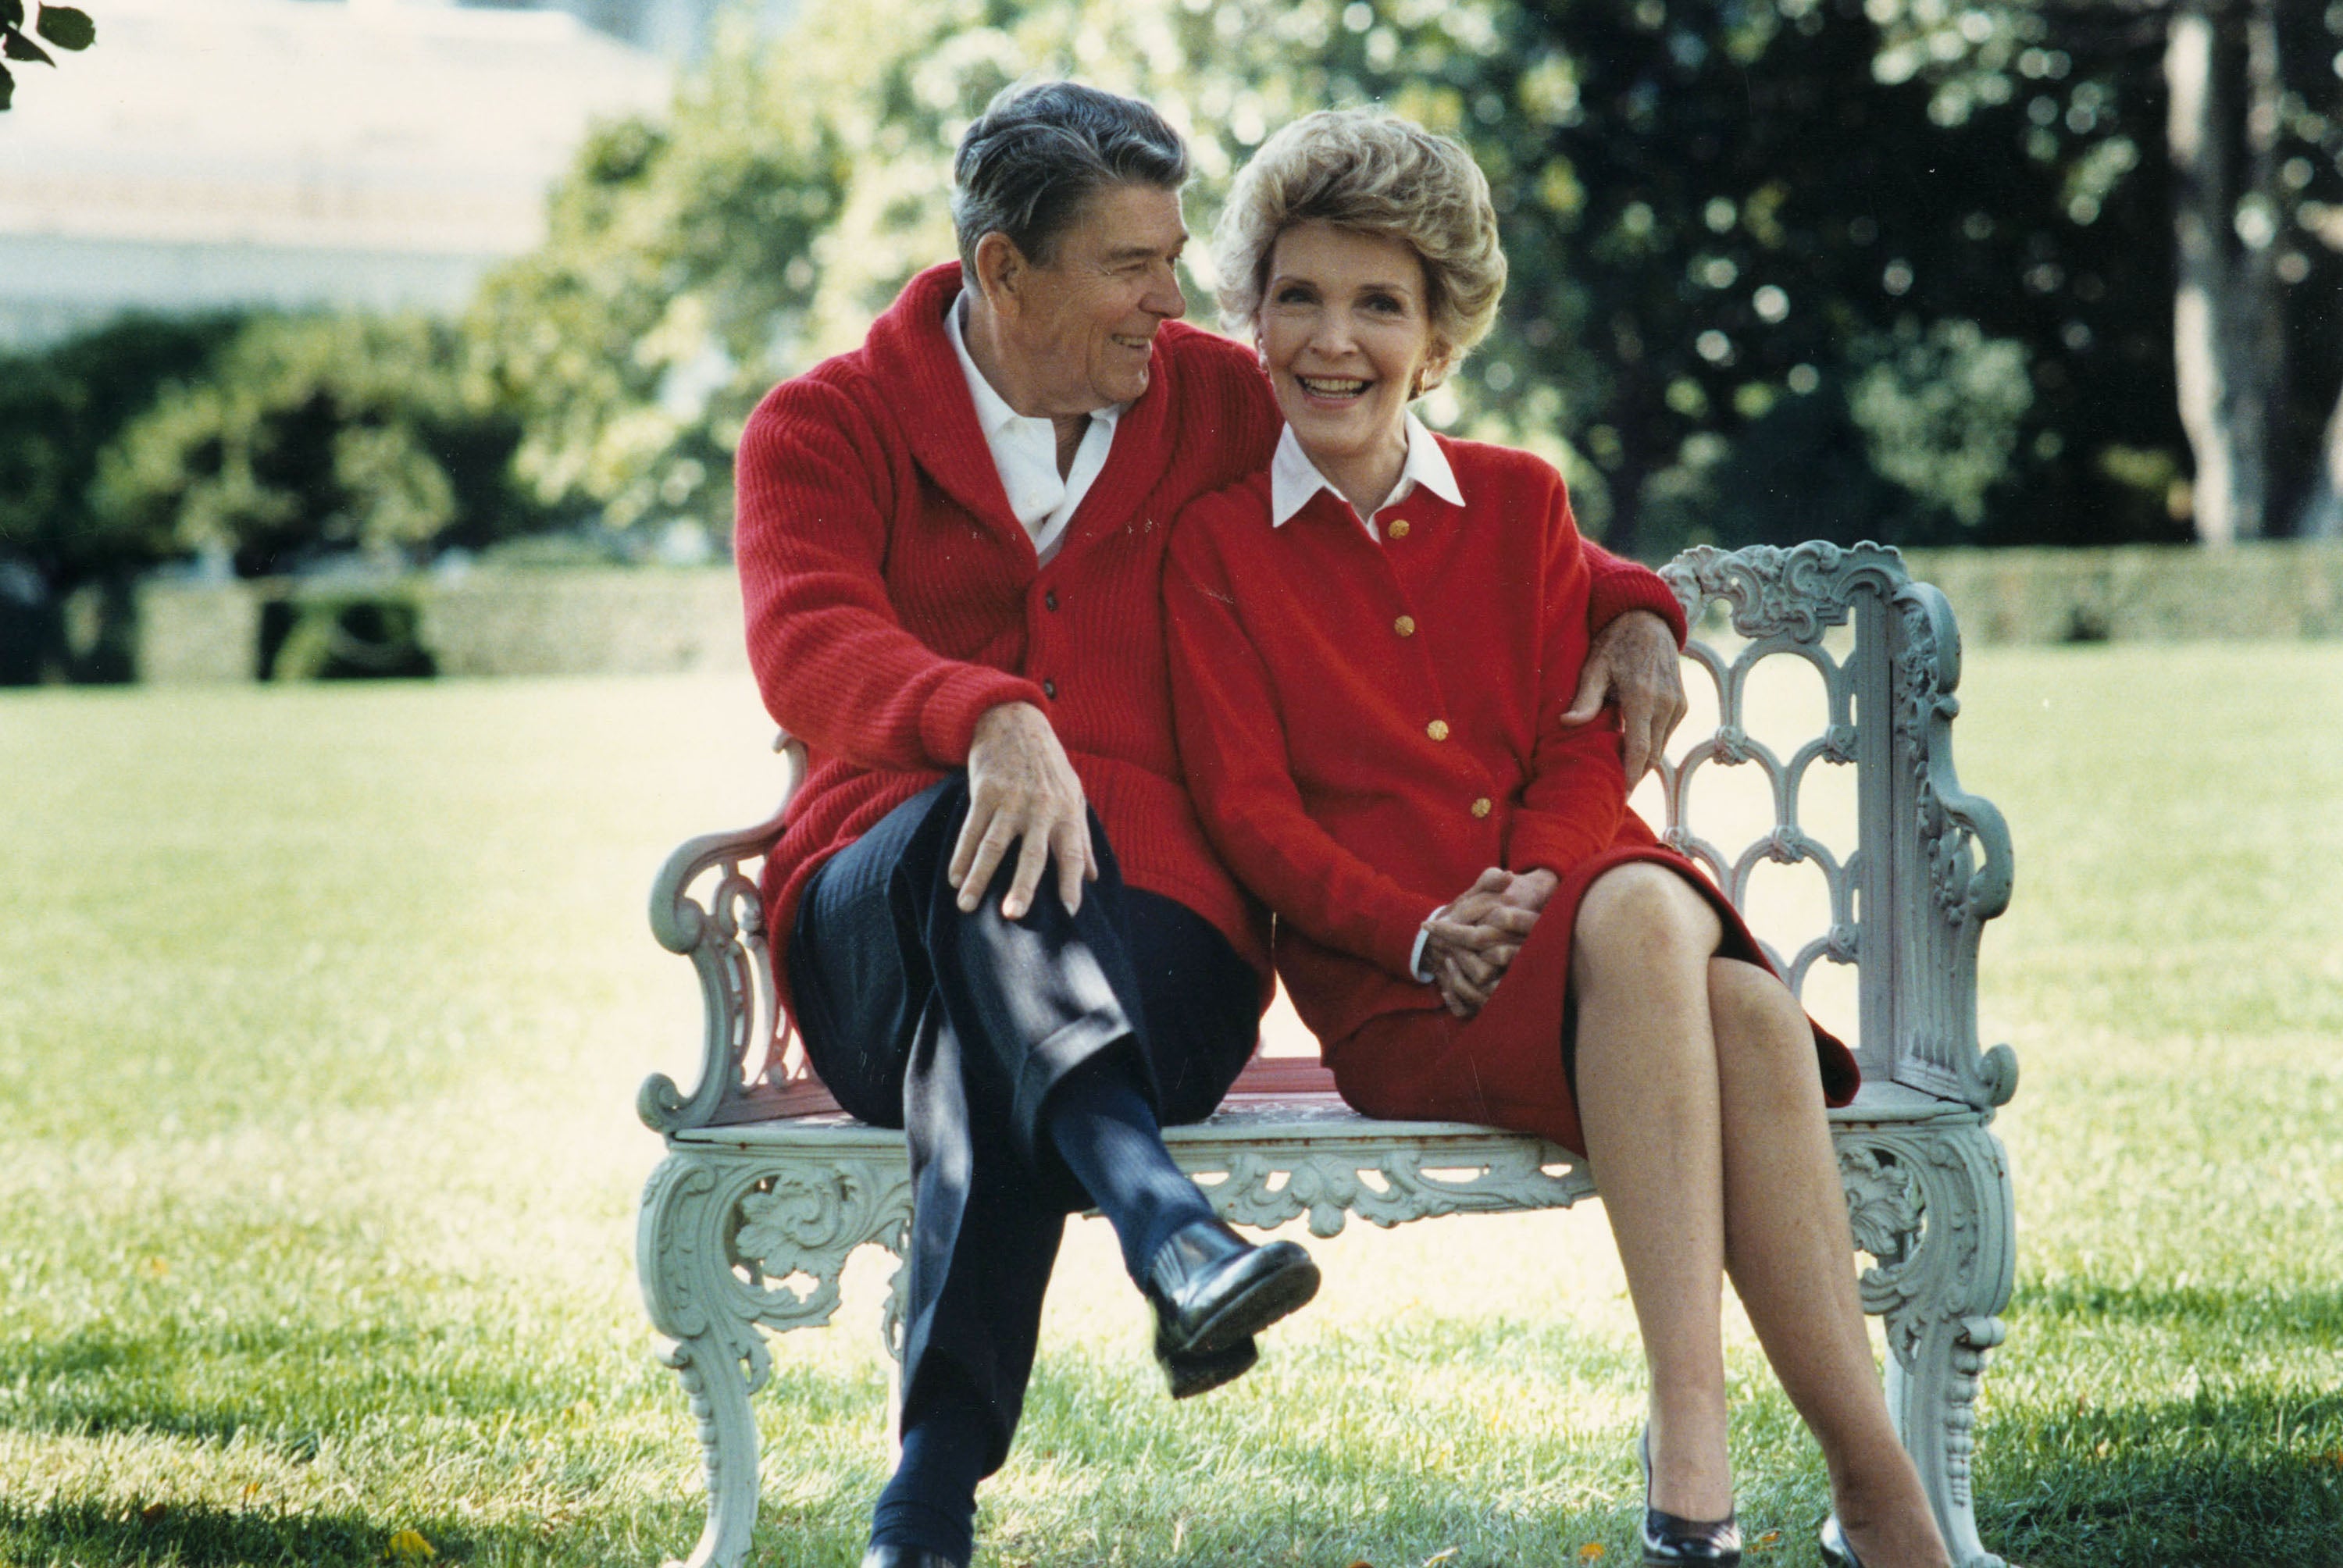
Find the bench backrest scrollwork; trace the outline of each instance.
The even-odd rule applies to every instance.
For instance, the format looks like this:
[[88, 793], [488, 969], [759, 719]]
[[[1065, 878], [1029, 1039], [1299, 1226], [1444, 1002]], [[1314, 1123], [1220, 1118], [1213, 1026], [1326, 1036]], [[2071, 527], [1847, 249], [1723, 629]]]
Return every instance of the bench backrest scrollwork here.
[[[2016, 1058], [2006, 1044], [1980, 1053], [1976, 1032], [1976, 968], [1981, 927], [2006, 908], [2013, 873], [2009, 833], [1992, 803], [1961, 790], [1953, 767], [1949, 735], [1961, 666], [1957, 634], [1948, 604], [1933, 587], [1912, 581], [1892, 548], [1811, 543], [1790, 548], [1690, 549], [1661, 571], [1695, 628], [1687, 657], [1715, 689], [1716, 726], [1661, 766], [1668, 841], [1704, 864], [1745, 911], [1753, 871], [1762, 863], [1815, 863], [1829, 887], [1827, 928], [1775, 954], [1798, 989], [1818, 961], [1855, 965], [1859, 972], [1857, 1050], [1868, 1083], [1892, 1082], [1980, 1111], [2006, 1102], [2016, 1088]], [[781, 809], [754, 827], [691, 839], [670, 855], [652, 887], [649, 919], [661, 945], [693, 960], [706, 1008], [699, 1078], [688, 1092], [663, 1073], [647, 1079], [637, 1099], [641, 1120], [661, 1133], [836, 1109], [793, 1040], [776, 985], [755, 876], [807, 767], [804, 747], [784, 736], [777, 744], [787, 760]], [[1821, 676], [1828, 714], [1823, 729], [1783, 755], [1749, 732], [1750, 675], [1775, 656], [1805, 660]], [[1698, 786], [1705, 770], [1747, 765], [1763, 771], [1774, 799], [1772, 828], [1735, 849], [1703, 836]], [[1839, 857], [1801, 822], [1801, 799], [1815, 766], [1855, 769], [1856, 847]], [[1248, 1075], [1262, 1090], [1318, 1086], [1315, 1065], [1259, 1060]], [[1710, 605], [1722, 605], [1742, 645], [1728, 653], [1702, 627]]]
[[[1859, 1059], [1868, 1082], [1890, 1081], [1981, 1110], [2005, 1103], [2016, 1089], [2016, 1056], [2006, 1044], [1980, 1053], [1976, 1029], [1976, 970], [1982, 926], [2007, 908], [2014, 868], [2008, 829], [1992, 803], [1961, 789], [1951, 760], [1950, 725], [1959, 709], [1960, 646], [1951, 608], [1938, 589], [1909, 578], [1896, 552], [1882, 546], [1809, 543], [1792, 548], [1691, 548], [1661, 570], [1696, 628], [1687, 657], [1714, 684], [1717, 727], [1662, 769], [1671, 843], [1704, 864], [1745, 910], [1752, 872], [1760, 862], [1815, 862], [1830, 887], [1829, 927], [1777, 959], [1798, 989], [1819, 960], [1859, 968]], [[1751, 675], [1765, 658], [1801, 658], [1822, 677], [1828, 721], [1785, 759], [1749, 734], [1747, 707]], [[1706, 768], [1756, 765], [1769, 779], [1775, 814], [1771, 829], [1732, 854], [1700, 836], [1694, 786]], [[1857, 846], [1841, 861], [1801, 825], [1800, 797], [1815, 765], [1855, 767]], [[1722, 605], [1743, 644], [1728, 657], [1699, 628], [1710, 605]], [[1838, 657], [1826, 642], [1835, 628], [1852, 627], [1852, 644]]]

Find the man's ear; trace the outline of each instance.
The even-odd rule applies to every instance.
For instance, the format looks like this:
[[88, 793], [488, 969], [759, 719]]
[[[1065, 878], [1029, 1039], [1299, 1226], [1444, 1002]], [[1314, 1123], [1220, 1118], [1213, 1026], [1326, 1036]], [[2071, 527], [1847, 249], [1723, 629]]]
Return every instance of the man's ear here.
[[979, 240], [974, 255], [978, 287], [991, 312], [1006, 319], [1015, 317], [1025, 274], [1031, 266], [1013, 241], [1005, 233], [995, 230]]

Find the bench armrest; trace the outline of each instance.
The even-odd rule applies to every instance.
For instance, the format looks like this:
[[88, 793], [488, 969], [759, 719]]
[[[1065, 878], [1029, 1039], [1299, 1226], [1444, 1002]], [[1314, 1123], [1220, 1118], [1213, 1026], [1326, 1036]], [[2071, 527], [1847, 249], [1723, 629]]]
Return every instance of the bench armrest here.
[[[781, 1027], [758, 882], [746, 868], [760, 860], [780, 836], [790, 799], [803, 780], [808, 761], [803, 745], [783, 734], [775, 744], [786, 760], [782, 799], [772, 814], [754, 827], [692, 838], [671, 853], [655, 879], [649, 899], [649, 921], [656, 938], [667, 950], [691, 958], [702, 991], [704, 1029], [698, 1081], [687, 1093], [664, 1073], [651, 1073], [638, 1091], [637, 1112], [647, 1126], [663, 1134], [711, 1124], [728, 1101], [737, 1100], [746, 1091], [745, 1067], [752, 1048], [771, 1048]], [[693, 891], [710, 870], [717, 874], [703, 900]]]

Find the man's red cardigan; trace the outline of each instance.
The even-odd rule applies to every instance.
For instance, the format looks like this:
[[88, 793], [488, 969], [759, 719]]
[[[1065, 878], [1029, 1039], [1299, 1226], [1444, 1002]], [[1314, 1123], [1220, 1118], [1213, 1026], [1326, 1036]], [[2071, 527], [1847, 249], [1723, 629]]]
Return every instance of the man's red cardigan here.
[[[769, 714], [810, 749], [812, 767], [763, 872], [764, 902], [777, 958], [784, 952], [802, 887], [820, 863], [946, 772], [965, 766], [979, 716], [1001, 702], [1031, 701], [1048, 712], [1131, 886], [1174, 899], [1212, 921], [1256, 968], [1268, 970], [1266, 920], [1214, 855], [1188, 797], [1174, 738], [1161, 587], [1169, 526], [1185, 504], [1267, 466], [1282, 421], [1252, 354], [1232, 340], [1173, 321], [1158, 334], [1148, 389], [1121, 417], [1107, 465], [1083, 499], [1056, 556], [1044, 567], [1009, 506], [943, 321], [962, 284], [955, 263], [917, 276], [858, 347], [774, 388], [748, 421], [737, 457], [737, 539], [750, 660]], [[1684, 628], [1675, 599], [1647, 568], [1591, 550], [1590, 625], [1644, 608]]]

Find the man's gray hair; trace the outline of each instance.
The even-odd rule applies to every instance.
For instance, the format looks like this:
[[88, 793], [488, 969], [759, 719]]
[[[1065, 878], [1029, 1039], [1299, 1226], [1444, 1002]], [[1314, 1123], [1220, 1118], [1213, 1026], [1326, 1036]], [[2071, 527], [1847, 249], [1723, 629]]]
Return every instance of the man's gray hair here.
[[1032, 263], [1048, 265], [1056, 242], [1095, 193], [1112, 185], [1133, 182], [1176, 192], [1187, 180], [1191, 168], [1186, 145], [1157, 111], [1146, 104], [1067, 80], [1015, 85], [1001, 92], [962, 137], [955, 159], [952, 211], [966, 284], [977, 287], [975, 251], [987, 234], [1001, 232]]

